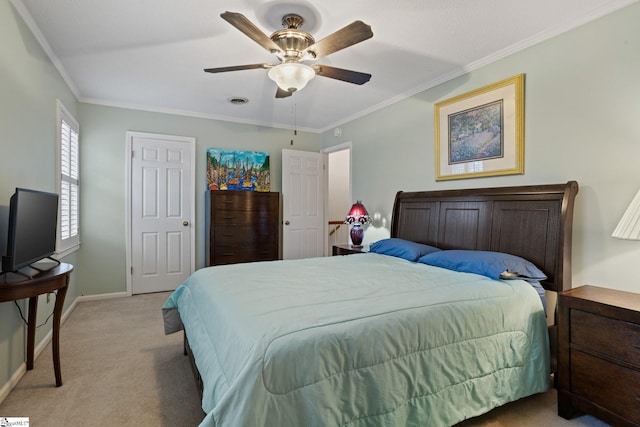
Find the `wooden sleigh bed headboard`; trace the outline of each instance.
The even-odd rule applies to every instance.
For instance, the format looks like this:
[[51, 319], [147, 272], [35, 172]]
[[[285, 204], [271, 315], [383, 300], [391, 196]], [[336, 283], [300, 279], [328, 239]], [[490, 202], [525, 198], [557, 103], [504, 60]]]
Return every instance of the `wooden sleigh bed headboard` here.
[[570, 181], [564, 184], [434, 191], [406, 192], [400, 191], [396, 194], [392, 217], [391, 236], [435, 246], [444, 249], [457, 249], [480, 250], [503, 252], [519, 256], [532, 262], [542, 270], [549, 278], [541, 284], [549, 291], [560, 291], [571, 288], [571, 263], [572, 229], [574, 199], [578, 191], [578, 182]]

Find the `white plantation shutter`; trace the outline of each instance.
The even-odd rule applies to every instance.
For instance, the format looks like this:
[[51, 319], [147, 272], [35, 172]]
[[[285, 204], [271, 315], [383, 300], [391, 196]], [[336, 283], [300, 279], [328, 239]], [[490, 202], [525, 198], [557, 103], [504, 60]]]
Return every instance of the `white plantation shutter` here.
[[59, 239], [57, 252], [60, 253], [74, 248], [79, 245], [79, 125], [62, 105], [58, 103], [58, 172], [59, 208], [58, 233]]

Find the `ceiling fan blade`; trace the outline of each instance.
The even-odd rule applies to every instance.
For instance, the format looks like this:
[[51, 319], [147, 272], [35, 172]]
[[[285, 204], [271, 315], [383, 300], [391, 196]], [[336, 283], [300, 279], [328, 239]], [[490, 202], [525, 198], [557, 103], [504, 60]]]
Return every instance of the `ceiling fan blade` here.
[[231, 12], [228, 11], [221, 14], [221, 17], [243, 33], [267, 50], [273, 53], [281, 51], [281, 48], [247, 18], [243, 15], [239, 13]]
[[314, 59], [320, 58], [373, 37], [373, 33], [370, 26], [358, 20], [331, 34], [305, 49], [304, 53], [309, 55]]
[[350, 83], [361, 85], [367, 82], [371, 79], [371, 74], [354, 71], [320, 64], [317, 64], [312, 66], [317, 75], [344, 81]]
[[260, 68], [264, 69], [269, 68], [273, 66], [272, 64], [262, 63], [264, 64], [255, 64], [243, 65], [223, 67], [214, 68], [210, 68], [204, 69], [205, 72], [214, 73], [245, 70], [254, 69], [260, 69]]
[[283, 98], [291, 96], [294, 93], [292, 92], [281, 89], [278, 85], [276, 93], [275, 98]]

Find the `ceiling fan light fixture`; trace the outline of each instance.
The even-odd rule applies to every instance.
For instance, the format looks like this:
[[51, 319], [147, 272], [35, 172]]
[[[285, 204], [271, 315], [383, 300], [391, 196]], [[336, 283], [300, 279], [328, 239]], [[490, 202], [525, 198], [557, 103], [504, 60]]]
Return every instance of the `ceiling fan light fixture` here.
[[271, 68], [268, 72], [268, 76], [283, 90], [291, 92], [298, 91], [304, 88], [307, 84], [316, 74], [313, 68], [305, 64], [297, 63], [282, 63]]

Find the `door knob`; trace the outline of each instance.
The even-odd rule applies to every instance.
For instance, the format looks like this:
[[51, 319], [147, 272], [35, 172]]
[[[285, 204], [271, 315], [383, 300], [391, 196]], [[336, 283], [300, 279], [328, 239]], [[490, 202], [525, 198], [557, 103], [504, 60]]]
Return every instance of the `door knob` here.
[[182, 225], [186, 227], [187, 226], [189, 225], [189, 222], [187, 221], [183, 221]]
[[284, 224], [287, 225], [291, 224], [290, 223], [287, 219]]

